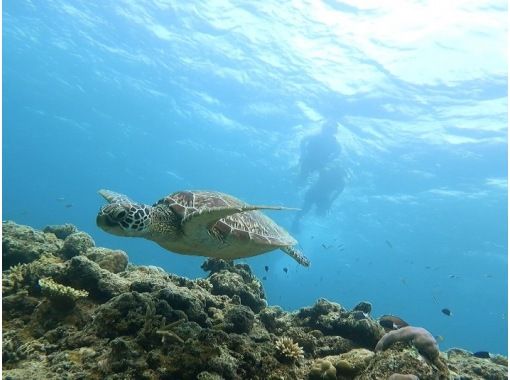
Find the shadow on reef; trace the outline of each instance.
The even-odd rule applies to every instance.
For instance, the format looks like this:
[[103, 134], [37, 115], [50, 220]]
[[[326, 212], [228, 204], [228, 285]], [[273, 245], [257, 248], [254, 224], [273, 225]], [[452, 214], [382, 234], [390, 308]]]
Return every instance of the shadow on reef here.
[[371, 304], [362, 301], [351, 311], [338, 304], [320, 298], [313, 306], [289, 313], [276, 306], [267, 306], [262, 283], [252, 274], [248, 265], [209, 259], [201, 267], [210, 274], [204, 279], [191, 280], [168, 273], [157, 267], [130, 265], [126, 254], [122, 251], [96, 247], [91, 237], [70, 225], [50, 226], [41, 231], [4, 221], [2, 242], [3, 272], [3, 379], [199, 379], [203, 380], [242, 379], [507, 379], [507, 358], [500, 356], [480, 358], [457, 348], [441, 354], [433, 337], [424, 329], [408, 326], [407, 330], [386, 331], [370, 316]]

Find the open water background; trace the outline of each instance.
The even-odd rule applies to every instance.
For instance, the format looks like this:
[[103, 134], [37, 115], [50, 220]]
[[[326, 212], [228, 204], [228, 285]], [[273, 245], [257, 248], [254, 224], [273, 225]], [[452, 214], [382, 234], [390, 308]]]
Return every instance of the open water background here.
[[[392, 1], [253, 2], [245, 1], [46, 1], [8, 0], [3, 2], [3, 218], [40, 228], [50, 224], [72, 223], [93, 236], [97, 245], [124, 249], [134, 263], [160, 266], [171, 272], [191, 277], [205, 276], [200, 267], [203, 258], [174, 255], [147, 241], [110, 236], [95, 227], [95, 215], [103, 203], [96, 190], [107, 187], [149, 204], [170, 193], [182, 189], [211, 189], [227, 192], [251, 203], [300, 207], [306, 187], [296, 185], [300, 141], [319, 130], [321, 118], [335, 119], [341, 125], [336, 136], [343, 148], [342, 159], [351, 176], [345, 190], [324, 219], [311, 213], [304, 218], [301, 232], [295, 236], [313, 265], [306, 270], [279, 251], [245, 260], [264, 283], [269, 303], [292, 309], [311, 304], [321, 296], [350, 308], [363, 299], [373, 303], [373, 316], [392, 313], [445, 338], [440, 348], [455, 347], [507, 354], [507, 3], [503, 1], [440, 2]], [[269, 213], [284, 227], [291, 228], [293, 211]], [[454, 312], [449, 318], [440, 312], [445, 306]]]

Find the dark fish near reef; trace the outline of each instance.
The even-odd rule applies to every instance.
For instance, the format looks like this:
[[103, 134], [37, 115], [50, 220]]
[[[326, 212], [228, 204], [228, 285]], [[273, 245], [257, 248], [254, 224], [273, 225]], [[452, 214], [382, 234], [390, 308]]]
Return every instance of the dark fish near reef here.
[[284, 267], [283, 270], [285, 273], [288, 273], [288, 268], [286, 267]]
[[267, 280], [267, 277], [265, 276], [261, 279], [266, 280]]
[[390, 315], [384, 315], [379, 318], [379, 324], [387, 331], [391, 330], [395, 330], [404, 327], [409, 326], [409, 324], [400, 318], [396, 316]]
[[444, 308], [440, 311], [444, 314], [448, 316], [453, 316], [453, 314], [450, 309], [446, 308]]
[[269, 270], [269, 266], [266, 265], [264, 268], [267, 273]]
[[359, 311], [354, 311], [352, 314], [354, 319], [357, 320], [361, 320], [366, 319], [368, 318], [368, 314], [358, 310]]
[[63, 207], [68, 208], [74, 207], [73, 206], [73, 204], [67, 204]]
[[486, 351], [478, 351], [473, 353], [473, 356], [480, 358], [490, 358], [490, 353]]

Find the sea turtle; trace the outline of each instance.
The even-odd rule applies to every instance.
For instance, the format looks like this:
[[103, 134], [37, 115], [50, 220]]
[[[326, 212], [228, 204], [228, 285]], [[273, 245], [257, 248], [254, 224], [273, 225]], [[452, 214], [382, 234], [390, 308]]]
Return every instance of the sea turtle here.
[[258, 210], [266, 209], [275, 210], [283, 210], [288, 208], [276, 206], [261, 206], [249, 205], [234, 197], [224, 193], [209, 191], [181, 191], [170, 194], [151, 206], [134, 202], [126, 196], [109, 190], [100, 190], [99, 194], [110, 203], [101, 207], [97, 217], [97, 225], [105, 231], [115, 235], [133, 237], [142, 237], [153, 241], [166, 249], [176, 253], [212, 257], [230, 260], [258, 255], [279, 248], [289, 255], [302, 265], [309, 266], [310, 262], [299, 250], [293, 247], [297, 242], [284, 229]]

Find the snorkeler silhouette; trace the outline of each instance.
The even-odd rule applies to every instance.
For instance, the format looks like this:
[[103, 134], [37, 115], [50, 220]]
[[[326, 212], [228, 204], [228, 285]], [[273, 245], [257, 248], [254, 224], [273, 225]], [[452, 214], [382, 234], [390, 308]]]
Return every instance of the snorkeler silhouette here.
[[342, 193], [345, 187], [346, 172], [339, 158], [330, 163], [320, 171], [317, 179], [306, 191], [301, 209], [296, 215], [293, 223], [292, 230], [295, 232], [299, 232], [301, 218], [306, 215], [312, 208], [315, 204], [315, 213], [319, 216], [323, 216], [327, 214], [336, 198]]
[[326, 165], [340, 155], [341, 151], [341, 147], [335, 136], [337, 129], [337, 123], [331, 120], [327, 120], [323, 125], [321, 131], [318, 133], [304, 138], [301, 144], [300, 167], [298, 182], [301, 183], [305, 182], [312, 174], [320, 172]]

